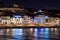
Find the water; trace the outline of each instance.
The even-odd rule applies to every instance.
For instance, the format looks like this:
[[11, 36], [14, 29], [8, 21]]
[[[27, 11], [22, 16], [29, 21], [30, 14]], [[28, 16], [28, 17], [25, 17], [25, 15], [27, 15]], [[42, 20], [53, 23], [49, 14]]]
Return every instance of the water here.
[[60, 40], [60, 29], [59, 31], [60, 28], [31, 28], [25, 29], [27, 28], [23, 29], [17, 29], [19, 28], [15, 29], [0, 29], [0, 40]]

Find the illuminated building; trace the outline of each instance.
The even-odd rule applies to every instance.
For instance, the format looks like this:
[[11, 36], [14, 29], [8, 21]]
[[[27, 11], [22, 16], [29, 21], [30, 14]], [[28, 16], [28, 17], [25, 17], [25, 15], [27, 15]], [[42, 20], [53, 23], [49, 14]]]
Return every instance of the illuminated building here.
[[1, 16], [2, 24], [10, 24], [10, 17], [8, 16], [3, 16], [2, 18]]
[[24, 16], [24, 17], [24, 24], [29, 24], [30, 22], [29, 23], [30, 17], [26, 16]]

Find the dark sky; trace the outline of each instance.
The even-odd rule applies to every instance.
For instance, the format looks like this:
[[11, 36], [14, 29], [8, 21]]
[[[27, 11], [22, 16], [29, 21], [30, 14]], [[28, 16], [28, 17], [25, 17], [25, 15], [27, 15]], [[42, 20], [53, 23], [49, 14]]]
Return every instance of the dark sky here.
[[44, 8], [53, 9], [59, 9], [60, 7], [60, 0], [0, 0], [0, 2], [1, 2], [7, 7], [14, 3], [18, 3], [21, 7], [28, 8], [33, 8], [40, 9]]

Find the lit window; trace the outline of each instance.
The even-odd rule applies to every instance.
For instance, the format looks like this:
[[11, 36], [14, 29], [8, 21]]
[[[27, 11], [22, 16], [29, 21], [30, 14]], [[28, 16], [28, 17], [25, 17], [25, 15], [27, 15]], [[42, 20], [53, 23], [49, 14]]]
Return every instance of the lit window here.
[[45, 16], [46, 19], [48, 19], [48, 16]]
[[17, 15], [12, 16], [15, 18], [21, 18], [23, 16]]

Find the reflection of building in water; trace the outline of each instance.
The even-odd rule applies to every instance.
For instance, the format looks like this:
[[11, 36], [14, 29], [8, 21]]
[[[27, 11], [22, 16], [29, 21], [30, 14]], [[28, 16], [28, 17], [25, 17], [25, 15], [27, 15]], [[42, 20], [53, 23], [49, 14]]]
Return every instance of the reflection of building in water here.
[[23, 29], [19, 29], [17, 28], [15, 29], [6, 29], [6, 30], [7, 33], [5, 34], [10, 35], [23, 35]]
[[12, 29], [6, 29], [7, 31], [7, 35], [12, 35], [12, 31], [13, 33]]
[[25, 28], [23, 29], [19, 28], [21, 29], [15, 28], [17, 29], [0, 29], [0, 35], [4, 35], [16, 37], [19, 36], [20, 37], [21, 36], [26, 38], [30, 38], [37, 37], [35, 38], [40, 37], [42, 37], [49, 38], [52, 33], [52, 37], [53, 36], [57, 34], [56, 38], [58, 35], [59, 37], [58, 33], [59, 34], [58, 32], [60, 31], [60, 28]]
[[[4, 29], [0, 29], [0, 35], [3, 35], [4, 33]], [[6, 31], [5, 29], [5, 33], [6, 35]]]
[[12, 31], [12, 35], [23, 35], [23, 29], [12, 29], [13, 33]]
[[52, 33], [53, 31], [57, 31], [58, 32], [57, 30], [59, 30], [59, 28], [51, 28]]

